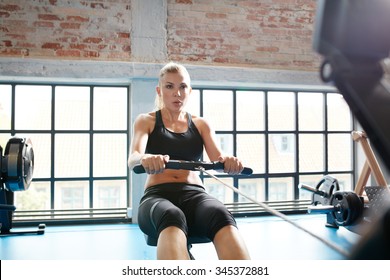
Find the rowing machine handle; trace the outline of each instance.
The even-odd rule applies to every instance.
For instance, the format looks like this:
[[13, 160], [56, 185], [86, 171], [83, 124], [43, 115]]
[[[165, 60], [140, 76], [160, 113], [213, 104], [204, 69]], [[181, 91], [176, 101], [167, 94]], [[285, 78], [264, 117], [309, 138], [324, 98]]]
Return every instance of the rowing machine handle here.
[[[194, 170], [194, 172], [198, 168], [203, 168], [206, 170], [223, 170], [224, 168], [224, 164], [220, 162], [216, 161], [217, 162], [204, 162], [188, 161], [170, 160], [165, 164], [165, 168], [168, 169], [175, 169]], [[145, 173], [145, 168], [141, 165], [136, 165], [133, 169], [133, 170], [136, 174], [140, 174]], [[251, 175], [253, 172], [252, 168], [244, 167], [240, 174], [247, 175]]]

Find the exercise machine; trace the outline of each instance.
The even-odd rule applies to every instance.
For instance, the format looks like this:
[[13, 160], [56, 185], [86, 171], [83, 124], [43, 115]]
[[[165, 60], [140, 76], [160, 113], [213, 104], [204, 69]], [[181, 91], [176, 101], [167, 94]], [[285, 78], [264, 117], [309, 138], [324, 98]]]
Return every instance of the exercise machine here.
[[[299, 188], [312, 192], [311, 204], [308, 209], [308, 213], [323, 213], [327, 214], [326, 226], [337, 228], [341, 226], [349, 227], [352, 231], [356, 231], [355, 226], [363, 222], [369, 222], [376, 216], [380, 215], [386, 204], [390, 205], [390, 192], [386, 180], [375, 155], [368, 141], [366, 133], [362, 131], [352, 131], [352, 137], [354, 141], [360, 143], [366, 156], [366, 160], [354, 189], [354, 191], [341, 191], [337, 179], [329, 175], [324, 176], [319, 182], [315, 188], [304, 184], [299, 184]], [[367, 186], [368, 179], [372, 174], [378, 185], [372, 186]]]
[[[323, 81], [327, 83], [333, 83], [339, 90], [381, 158], [386, 167], [390, 170], [390, 112], [390, 63], [389, 59], [390, 49], [390, 34], [387, 29], [390, 24], [390, 6], [388, 0], [378, 0], [374, 1], [362, 0], [317, 0], [317, 6], [316, 21], [313, 39], [313, 49], [323, 57], [320, 74]], [[370, 232], [366, 234], [355, 253], [353, 258], [362, 259], [390, 259], [390, 203], [386, 202], [375, 224], [370, 226]], [[375, 187], [374, 191], [389, 193], [388, 185]], [[373, 171], [372, 167], [367, 164], [362, 175], [366, 175]], [[361, 182], [367, 181], [363, 176]], [[359, 193], [364, 189], [360, 186]], [[365, 186], [366, 194], [369, 189]]]
[[41, 223], [38, 227], [38, 230], [28, 231], [12, 231], [13, 214], [16, 209], [14, 202], [14, 192], [21, 191], [26, 191], [29, 187], [33, 179], [34, 159], [34, 155], [32, 143], [30, 139], [14, 137], [7, 142], [3, 155], [3, 149], [0, 145], [0, 236], [18, 235], [25, 234], [44, 234], [45, 229], [45, 225]]
[[363, 198], [359, 196], [353, 191], [344, 191], [340, 190], [339, 184], [337, 179], [329, 175], [325, 175], [318, 183], [315, 187], [300, 183], [298, 188], [312, 192], [311, 204], [308, 208], [308, 213], [313, 214], [326, 214], [326, 227], [338, 228], [341, 226], [346, 227], [354, 231], [353, 227], [361, 223], [364, 211], [364, 203]]

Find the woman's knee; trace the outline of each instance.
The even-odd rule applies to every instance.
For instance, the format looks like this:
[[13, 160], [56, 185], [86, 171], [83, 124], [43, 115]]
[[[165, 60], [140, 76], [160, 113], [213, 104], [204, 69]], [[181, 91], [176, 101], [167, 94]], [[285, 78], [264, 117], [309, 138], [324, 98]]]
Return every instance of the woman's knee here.
[[170, 226], [174, 226], [181, 229], [183, 231], [187, 234], [187, 224], [185, 215], [182, 210], [176, 207], [171, 207], [166, 209], [159, 215], [161, 215], [158, 223], [156, 223], [156, 227], [158, 232]]

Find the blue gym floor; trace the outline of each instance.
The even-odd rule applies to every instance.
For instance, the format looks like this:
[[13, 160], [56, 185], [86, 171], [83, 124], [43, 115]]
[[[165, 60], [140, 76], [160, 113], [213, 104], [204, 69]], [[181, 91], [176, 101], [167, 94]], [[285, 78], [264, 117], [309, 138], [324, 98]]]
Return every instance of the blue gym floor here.
[[[32, 235], [0, 237], [0, 260], [6, 260], [136, 260], [154, 260], [156, 256], [156, 248], [146, 245], [144, 236], [136, 224], [110, 224], [108, 225], [61, 226], [47, 226], [44, 235]], [[259, 217], [241, 218], [237, 219], [239, 229], [247, 244], [252, 259], [257, 260], [339, 260], [345, 257], [310, 235], [277, 217], [271, 216]], [[359, 240], [359, 236], [343, 227], [336, 229], [325, 227], [325, 215], [315, 215], [303, 214], [287, 216], [303, 227], [326, 239], [348, 252]], [[212, 243], [194, 245], [191, 251], [195, 258], [199, 260], [216, 260], [217, 257]], [[15, 227], [15, 231], [21, 229]]]

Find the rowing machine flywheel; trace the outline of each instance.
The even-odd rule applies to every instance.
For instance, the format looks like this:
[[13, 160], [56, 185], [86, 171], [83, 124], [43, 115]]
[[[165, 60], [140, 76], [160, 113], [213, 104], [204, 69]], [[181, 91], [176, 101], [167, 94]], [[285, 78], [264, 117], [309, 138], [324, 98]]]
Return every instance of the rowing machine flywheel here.
[[8, 141], [4, 153], [4, 157], [2, 154], [3, 150], [0, 145], [0, 236], [4, 236], [28, 234], [36, 234], [40, 235], [44, 233], [45, 229], [45, 224], [40, 224], [37, 230], [15, 231], [11, 231], [13, 224], [13, 213], [16, 209], [14, 202], [14, 192], [19, 191], [26, 191], [29, 187], [33, 179], [34, 159], [34, 154], [32, 144], [30, 139], [13, 137]]
[[31, 140], [24, 138], [18, 138], [16, 137], [9, 140], [6, 146], [4, 155], [6, 163], [6, 169], [3, 175], [4, 180], [6, 189], [11, 192], [20, 191], [24, 191], [28, 189], [30, 185], [33, 178], [34, 160], [34, 154]]

